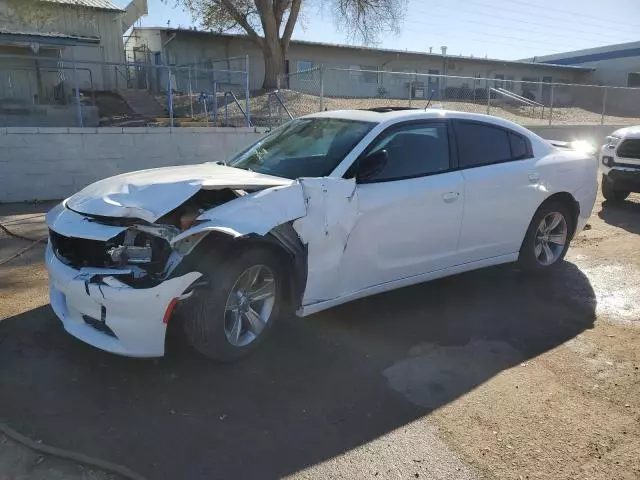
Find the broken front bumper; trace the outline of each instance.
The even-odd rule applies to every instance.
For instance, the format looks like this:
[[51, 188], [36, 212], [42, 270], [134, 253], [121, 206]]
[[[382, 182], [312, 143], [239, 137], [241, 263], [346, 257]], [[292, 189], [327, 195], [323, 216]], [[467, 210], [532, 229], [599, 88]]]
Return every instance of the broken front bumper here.
[[115, 354], [134, 357], [159, 357], [164, 355], [166, 330], [165, 315], [184, 291], [202, 275], [198, 272], [192, 272], [183, 276], [169, 279], [152, 288], [133, 288], [115, 281], [110, 281], [113, 287], [102, 282], [88, 281], [91, 277], [105, 278], [110, 276], [109, 270], [105, 269], [105, 274], [100, 274], [100, 269], [78, 270], [64, 264], [54, 255], [51, 245], [47, 245], [45, 260], [49, 276], [50, 300], [52, 308], [63, 324], [66, 331], [77, 338], [93, 346]]

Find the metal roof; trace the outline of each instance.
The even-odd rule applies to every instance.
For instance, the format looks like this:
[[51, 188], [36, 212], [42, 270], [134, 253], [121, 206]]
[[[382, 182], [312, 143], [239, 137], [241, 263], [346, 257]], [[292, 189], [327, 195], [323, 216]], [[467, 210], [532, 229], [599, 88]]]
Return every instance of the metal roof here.
[[5, 44], [14, 42], [19, 43], [23, 43], [38, 42], [43, 44], [58, 45], [75, 45], [81, 43], [100, 43], [100, 37], [96, 36], [84, 36], [72, 35], [54, 32], [13, 31], [9, 31], [0, 29], [0, 44]]
[[121, 12], [124, 10], [109, 0], [43, 0], [50, 3], [54, 3], [67, 5], [78, 6], [89, 8], [104, 10]]

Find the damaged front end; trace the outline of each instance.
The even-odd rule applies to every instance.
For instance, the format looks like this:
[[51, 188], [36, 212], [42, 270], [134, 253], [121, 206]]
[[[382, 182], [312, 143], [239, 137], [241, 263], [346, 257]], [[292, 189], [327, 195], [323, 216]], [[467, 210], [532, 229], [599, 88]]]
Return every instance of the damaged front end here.
[[[133, 185], [109, 185], [110, 190], [129, 191], [129, 196], [106, 194], [96, 200], [83, 191], [54, 208], [47, 216], [50, 237], [47, 252], [52, 307], [69, 333], [99, 348], [126, 356], [162, 356], [167, 323], [175, 306], [192, 295], [197, 287], [207, 285], [208, 279], [203, 276], [203, 259], [215, 254], [224, 261], [230, 258], [240, 242], [264, 242], [281, 251], [289, 261], [292, 304], [303, 313], [305, 305], [321, 302], [341, 295], [340, 264], [348, 236], [356, 218], [355, 183], [351, 180], [324, 178], [274, 181], [270, 177], [260, 186], [258, 178], [251, 177], [252, 184], [215, 185], [200, 181], [194, 191], [192, 182], [187, 184], [190, 195], [183, 195], [179, 203], [157, 201], [147, 208], [133, 193]], [[185, 184], [169, 184], [164, 187], [185, 188]]]
[[108, 277], [116, 276], [118, 281], [135, 288], [150, 288], [169, 278], [182, 258], [192, 250], [195, 245], [194, 238], [187, 239], [183, 242], [174, 242], [175, 238], [199, 223], [197, 219], [202, 213], [223, 203], [238, 198], [241, 194], [228, 189], [210, 191], [202, 190], [178, 207], [161, 217], [154, 223], [135, 218], [117, 218], [98, 216], [78, 213], [62, 204], [50, 212], [47, 217], [50, 243], [55, 256], [63, 263], [82, 272], [91, 269], [92, 273], [104, 268]]

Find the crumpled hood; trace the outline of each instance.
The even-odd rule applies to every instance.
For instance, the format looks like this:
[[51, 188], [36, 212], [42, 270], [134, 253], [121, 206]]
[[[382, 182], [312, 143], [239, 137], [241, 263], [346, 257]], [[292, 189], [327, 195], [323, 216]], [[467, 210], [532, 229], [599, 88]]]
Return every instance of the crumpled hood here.
[[186, 201], [197, 192], [202, 189], [214, 190], [227, 188], [238, 189], [256, 189], [291, 184], [293, 180], [248, 171], [212, 163], [170, 167], [145, 170], [115, 176], [94, 183], [67, 199], [66, 206], [74, 211], [89, 215], [122, 218], [137, 218], [150, 222], [154, 222]]

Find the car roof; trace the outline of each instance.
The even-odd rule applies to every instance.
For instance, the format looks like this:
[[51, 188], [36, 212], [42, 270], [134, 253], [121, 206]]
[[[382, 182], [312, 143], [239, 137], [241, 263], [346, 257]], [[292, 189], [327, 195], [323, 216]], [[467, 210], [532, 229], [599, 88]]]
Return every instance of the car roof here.
[[337, 118], [368, 122], [379, 124], [391, 124], [406, 120], [437, 119], [458, 119], [479, 121], [496, 125], [511, 129], [519, 132], [528, 136], [536, 135], [533, 132], [515, 123], [502, 118], [483, 114], [441, 109], [434, 108], [432, 109], [399, 109], [391, 107], [389, 109], [379, 108], [368, 110], [343, 110], [325, 111], [305, 116], [308, 118]]

